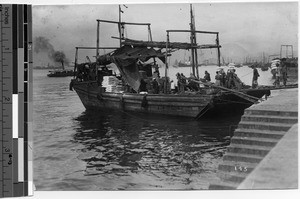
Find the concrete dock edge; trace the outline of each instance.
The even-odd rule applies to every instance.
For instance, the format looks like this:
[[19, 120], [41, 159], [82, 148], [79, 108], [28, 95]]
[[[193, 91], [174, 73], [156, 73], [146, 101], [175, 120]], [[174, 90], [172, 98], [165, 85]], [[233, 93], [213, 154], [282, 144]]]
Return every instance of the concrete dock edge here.
[[298, 189], [298, 124], [295, 124], [283, 137], [277, 144], [258, 165], [246, 179], [239, 185], [238, 189]]
[[245, 110], [237, 129], [235, 131], [227, 150], [223, 156], [222, 161], [219, 165], [217, 174], [219, 179], [210, 183], [209, 190], [245, 189], [298, 189], [298, 88], [286, 90], [276, 90], [269, 99], [258, 104], [252, 106]]

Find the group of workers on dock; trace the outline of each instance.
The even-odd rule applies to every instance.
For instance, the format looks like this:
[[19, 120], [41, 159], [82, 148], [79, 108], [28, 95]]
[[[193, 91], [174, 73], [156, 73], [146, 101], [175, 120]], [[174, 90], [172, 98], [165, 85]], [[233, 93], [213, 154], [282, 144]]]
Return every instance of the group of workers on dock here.
[[[176, 86], [174, 80], [170, 81], [170, 90], [172, 94], [176, 93], [180, 94], [186, 92], [186, 91], [191, 92], [197, 92], [201, 90], [201, 89], [200, 85], [203, 84], [206, 88], [208, 83], [212, 82], [211, 81], [210, 73], [206, 71], [204, 77], [199, 79], [192, 73], [191, 73], [189, 77], [186, 77], [183, 73], [179, 73], [179, 71], [176, 75], [177, 80], [177, 84]], [[220, 86], [231, 89], [235, 89], [240, 90], [244, 84], [243, 83], [237, 75], [234, 68], [229, 68], [226, 74], [224, 70], [222, 67], [219, 67], [216, 72], [215, 79], [216, 80], [214, 84], [216, 86]], [[152, 83], [151, 81], [152, 93], [157, 94], [161, 92], [163, 87], [164, 86], [160, 86], [159, 81], [155, 78], [154, 77]], [[142, 81], [143, 88], [147, 88], [144, 85], [144, 81], [142, 80]], [[257, 77], [256, 79], [256, 85], [257, 83]], [[147, 91], [143, 89], [142, 91]]]

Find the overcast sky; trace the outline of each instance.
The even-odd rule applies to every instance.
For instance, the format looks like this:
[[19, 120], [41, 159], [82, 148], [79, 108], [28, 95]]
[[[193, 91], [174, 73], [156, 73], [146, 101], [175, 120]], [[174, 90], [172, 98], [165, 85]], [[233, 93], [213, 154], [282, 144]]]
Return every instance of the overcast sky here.
[[[242, 58], [245, 56], [256, 56], [264, 52], [267, 54], [279, 54], [281, 44], [289, 44], [294, 45], [294, 49], [298, 49], [298, 6], [297, 2], [283, 2], [257, 3], [203, 3], [193, 4], [195, 14], [196, 28], [198, 30], [216, 31], [220, 32], [220, 42], [223, 47], [221, 50], [223, 56], [233, 56], [237, 55]], [[118, 4], [113, 5], [68, 5], [64, 6], [38, 5], [33, 6], [33, 36], [36, 37], [42, 36], [49, 39], [55, 50], [64, 51], [68, 59], [74, 60], [75, 46], [96, 46], [96, 19], [113, 20], [118, 21]], [[121, 20], [131, 22], [150, 22], [152, 30], [153, 40], [162, 41], [166, 40], [166, 29], [189, 29], [190, 16], [189, 9], [189, 4], [125, 4], [128, 8], [122, 7], [123, 12]], [[112, 36], [118, 36], [117, 27], [114, 25], [101, 25], [101, 35], [100, 44], [103, 46], [115, 46], [119, 43], [110, 38]], [[135, 39], [143, 39], [147, 40], [147, 33], [146, 28], [128, 28], [125, 36]], [[188, 41], [189, 37], [185, 34], [171, 35], [171, 40], [175, 40]], [[196, 41], [206, 43], [213, 43], [211, 38], [203, 37], [199, 36]]]

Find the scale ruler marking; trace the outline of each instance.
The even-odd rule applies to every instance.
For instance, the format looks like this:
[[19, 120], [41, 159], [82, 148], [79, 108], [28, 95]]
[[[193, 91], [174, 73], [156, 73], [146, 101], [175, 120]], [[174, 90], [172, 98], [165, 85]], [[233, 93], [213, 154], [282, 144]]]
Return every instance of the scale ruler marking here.
[[11, 5], [5, 4], [0, 4], [0, 59], [0, 99], [1, 97], [0, 106], [1, 110], [0, 119], [0, 128], [2, 132], [0, 138], [0, 153], [1, 157], [0, 166], [0, 197], [15, 197], [33, 195], [32, 169], [32, 140], [27, 139], [32, 137], [32, 60], [32, 51], [31, 47], [32, 39], [32, 18], [31, 6], [18, 4]]

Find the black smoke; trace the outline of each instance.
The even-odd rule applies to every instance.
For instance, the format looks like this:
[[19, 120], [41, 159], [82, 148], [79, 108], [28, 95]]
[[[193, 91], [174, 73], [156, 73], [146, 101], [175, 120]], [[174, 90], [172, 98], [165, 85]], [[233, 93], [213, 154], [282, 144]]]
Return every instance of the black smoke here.
[[56, 62], [60, 62], [62, 64], [63, 70], [64, 68], [64, 63], [67, 63], [67, 60], [65, 55], [64, 52], [60, 51], [55, 51], [52, 55], [53, 60]]
[[62, 64], [63, 70], [64, 68], [64, 64], [68, 64], [69, 62], [67, 58], [66, 57], [65, 53], [62, 51], [56, 51], [53, 46], [49, 41], [50, 40], [44, 37], [40, 36], [41, 37], [36, 37], [34, 41], [34, 52], [37, 53], [43, 52], [47, 52], [49, 59], [50, 59], [54, 62], [58, 62]]

